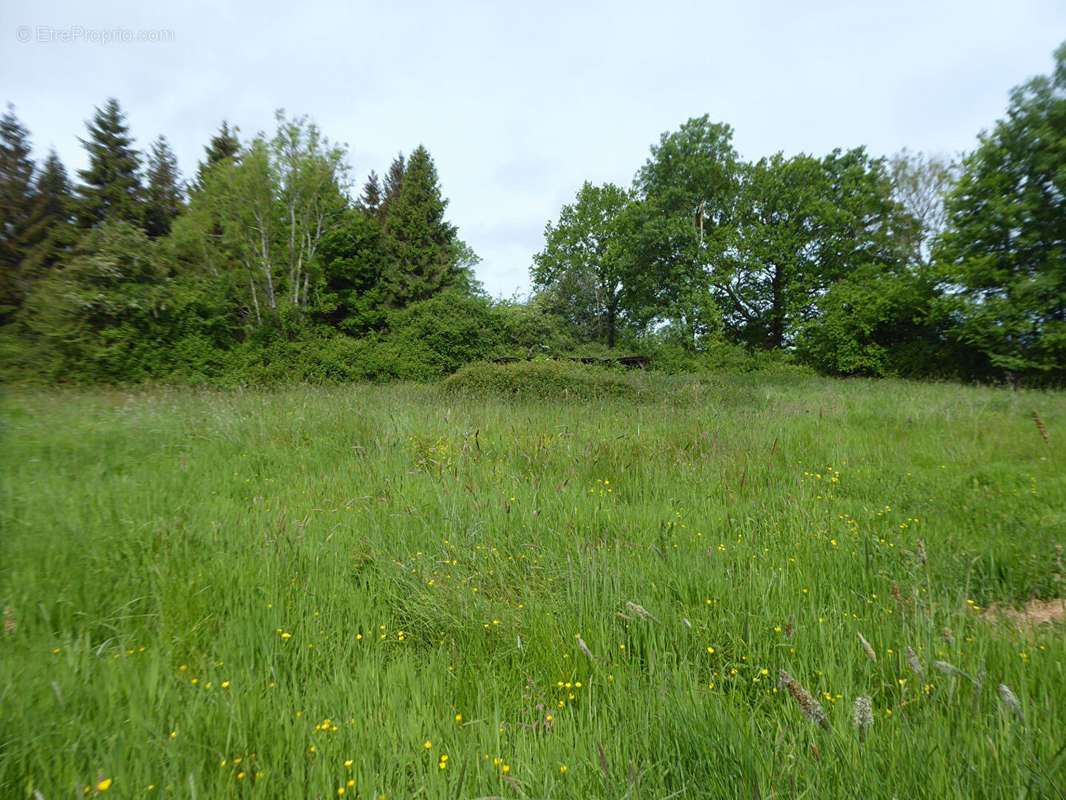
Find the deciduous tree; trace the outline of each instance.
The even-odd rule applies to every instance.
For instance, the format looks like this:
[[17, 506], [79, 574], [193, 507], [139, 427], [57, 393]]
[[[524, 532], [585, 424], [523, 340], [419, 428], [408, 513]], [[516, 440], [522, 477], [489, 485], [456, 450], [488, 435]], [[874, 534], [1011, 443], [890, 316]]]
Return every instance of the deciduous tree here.
[[922, 152], [912, 153], [905, 148], [889, 159], [888, 165], [893, 187], [893, 198], [915, 222], [908, 230], [902, 231], [912, 264], [928, 263], [932, 244], [943, 232], [946, 218], [944, 202], [957, 180], [959, 166], [946, 157], [934, 155], [928, 156]]
[[288, 270], [287, 282], [288, 298], [292, 308], [306, 312], [309, 304], [309, 290], [314, 280], [313, 272], [317, 266], [315, 258], [322, 236], [340, 224], [342, 214], [347, 206], [346, 192], [348, 184], [345, 148], [328, 141], [314, 123], [303, 116], [289, 121], [280, 110], [276, 116], [278, 128], [271, 144], [272, 160], [278, 183], [278, 197], [283, 209], [282, 227], [287, 241], [284, 245]]
[[933, 253], [949, 295], [946, 301], [957, 321], [955, 336], [984, 355], [992, 368], [1016, 375], [1057, 379], [1066, 378], [1066, 42], [1057, 49], [1052, 75], [1036, 77], [1012, 91], [1006, 116], [980, 135], [978, 148], [964, 159], [960, 179], [947, 201], [947, 230]]
[[639, 256], [656, 300], [657, 314], [675, 329], [684, 345], [695, 348], [702, 337], [721, 328], [721, 315], [713, 287], [727, 280], [734, 268], [735, 236], [735, 209], [739, 180], [739, 159], [732, 143], [733, 128], [723, 123], [712, 123], [706, 115], [688, 120], [678, 131], [663, 134], [658, 145], [651, 147], [651, 156], [636, 176], [636, 187], [644, 203], [631, 209], [630, 214], [643, 216], [643, 223], [634, 229], [639, 235]]
[[872, 159], [861, 148], [849, 151], [834, 151], [822, 160], [805, 154], [786, 159], [782, 154], [763, 159], [745, 169], [736, 215], [737, 231], [735, 267], [727, 279], [714, 282], [726, 310], [726, 322], [735, 337], [750, 344], [779, 349], [788, 346], [800, 327], [819, 316], [819, 300], [829, 288], [862, 266], [893, 269], [902, 261], [897, 228], [909, 222], [891, 198], [891, 186], [882, 160]]
[[546, 295], [548, 302], [591, 338], [614, 348], [620, 319], [625, 313], [626, 292], [633, 262], [628, 251], [622, 224], [622, 216], [631, 198], [624, 189], [609, 183], [598, 187], [586, 182], [578, 192], [574, 202], [563, 207], [557, 222], [546, 225], [544, 249], [535, 256], [531, 274], [534, 286]]

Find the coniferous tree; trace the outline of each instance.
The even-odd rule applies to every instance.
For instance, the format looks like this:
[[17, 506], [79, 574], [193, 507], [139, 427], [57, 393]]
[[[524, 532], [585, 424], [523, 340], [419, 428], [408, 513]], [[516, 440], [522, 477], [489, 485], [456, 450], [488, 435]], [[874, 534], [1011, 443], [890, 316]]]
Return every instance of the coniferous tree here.
[[199, 165], [196, 179], [192, 187], [192, 191], [201, 191], [204, 186], [206, 172], [216, 164], [228, 159], [232, 160], [238, 156], [240, 149], [240, 143], [237, 135], [238, 131], [236, 127], [231, 128], [227, 121], [223, 121], [218, 132], [205, 147], [206, 160], [202, 161]]
[[173, 220], [183, 209], [183, 192], [176, 158], [165, 137], [161, 136], [153, 143], [148, 159], [146, 174], [147, 180], [146, 199], [144, 211], [144, 228], [149, 237], [156, 238], [168, 234]]
[[90, 228], [106, 222], [125, 221], [140, 226], [143, 216], [143, 191], [139, 175], [140, 154], [132, 148], [133, 141], [118, 101], [111, 97], [102, 109], [98, 108], [92, 121], [87, 124], [90, 138], [81, 140], [89, 154], [89, 168], [78, 173], [83, 183], [77, 188], [78, 204], [78, 222], [81, 227]]
[[33, 286], [71, 250], [79, 237], [80, 232], [74, 224], [72, 191], [67, 171], [53, 148], [49, 153], [36, 178], [36, 193], [31, 222], [27, 232], [25, 253], [19, 268], [19, 282], [24, 296], [30, 292]]
[[447, 202], [441, 195], [436, 169], [429, 152], [420, 145], [412, 154], [406, 165], [400, 190], [389, 206], [386, 221], [388, 264], [384, 277], [391, 306], [401, 307], [409, 303], [424, 300], [443, 290], [460, 284], [462, 277], [458, 256], [457, 229], [443, 218]]
[[37, 201], [35, 209], [35, 221], [46, 221], [50, 224], [70, 221], [72, 191], [67, 171], [55, 150], [51, 149], [36, 179], [36, 187]]
[[35, 194], [33, 181], [34, 163], [30, 156], [29, 132], [15, 116], [13, 107], [9, 104], [6, 112], [0, 120], [0, 322], [6, 320], [21, 304], [22, 293], [19, 288], [20, 263], [25, 255], [27, 234], [31, 226]]
[[195, 264], [218, 276], [220, 268], [218, 246], [223, 236], [222, 220], [217, 206], [208, 195], [212, 173], [218, 165], [235, 166], [240, 156], [240, 143], [237, 135], [238, 129], [223, 121], [217, 133], [204, 148], [206, 159], [199, 163], [196, 178], [188, 188], [189, 205], [186, 210], [198, 218], [189, 222], [188, 231], [197, 231], [191, 238], [182, 237], [186, 245], [194, 243], [197, 254]]
[[364, 186], [362, 194], [357, 202], [358, 207], [362, 209], [368, 216], [374, 217], [378, 217], [382, 202], [382, 189], [379, 177], [372, 169]]
[[379, 218], [386, 222], [390, 208], [399, 195], [402, 188], [407, 167], [404, 156], [401, 152], [392, 162], [384, 181], [383, 196], [379, 205]]

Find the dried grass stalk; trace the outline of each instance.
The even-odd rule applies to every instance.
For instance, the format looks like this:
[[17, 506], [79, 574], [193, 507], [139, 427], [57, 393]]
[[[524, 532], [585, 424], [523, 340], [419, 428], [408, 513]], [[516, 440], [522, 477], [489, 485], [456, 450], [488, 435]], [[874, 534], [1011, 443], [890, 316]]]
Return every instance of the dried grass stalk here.
[[1050, 444], [1049, 437], [1044, 423], [1036, 409], [1035, 408], [1032, 412], [1033, 419], [1039, 433], [1047, 445]]

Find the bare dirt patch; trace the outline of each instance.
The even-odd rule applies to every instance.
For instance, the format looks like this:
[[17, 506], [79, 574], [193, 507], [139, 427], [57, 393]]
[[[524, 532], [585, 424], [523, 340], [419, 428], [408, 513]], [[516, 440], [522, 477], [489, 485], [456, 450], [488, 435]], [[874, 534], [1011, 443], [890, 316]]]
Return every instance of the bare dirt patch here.
[[1022, 634], [1040, 631], [1059, 630], [1066, 630], [1066, 597], [1047, 601], [1031, 600], [1019, 609], [991, 607], [986, 610], [984, 615], [987, 620], [1007, 624]]

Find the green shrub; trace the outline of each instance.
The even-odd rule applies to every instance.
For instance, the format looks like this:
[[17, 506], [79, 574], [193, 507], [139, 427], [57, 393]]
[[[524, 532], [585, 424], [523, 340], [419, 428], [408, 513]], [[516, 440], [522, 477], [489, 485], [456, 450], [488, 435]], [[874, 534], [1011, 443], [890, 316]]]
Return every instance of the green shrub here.
[[813, 370], [793, 362], [791, 354], [782, 351], [750, 350], [741, 345], [723, 341], [715, 341], [705, 344], [701, 350], [691, 351], [672, 341], [650, 341], [642, 350], [648, 357], [652, 370], [672, 375], [700, 374], [727, 375], [741, 375], [759, 372], [787, 375], [791, 374], [804, 375], [814, 374]]
[[540, 360], [524, 362], [494, 363], [479, 362], [465, 366], [444, 381], [443, 385], [446, 390], [490, 396], [511, 396], [528, 398], [595, 399], [609, 397], [636, 397], [645, 393], [642, 376], [623, 373], [607, 368], [573, 362]]
[[500, 319], [489, 300], [475, 295], [466, 295], [460, 292], [444, 292], [430, 299], [410, 305], [390, 315], [387, 338], [397, 349], [397, 355], [406, 360], [414, 358], [421, 362], [414, 374], [401, 376], [422, 380], [440, 377], [451, 373], [464, 364], [495, 355], [500, 343], [499, 331]]

